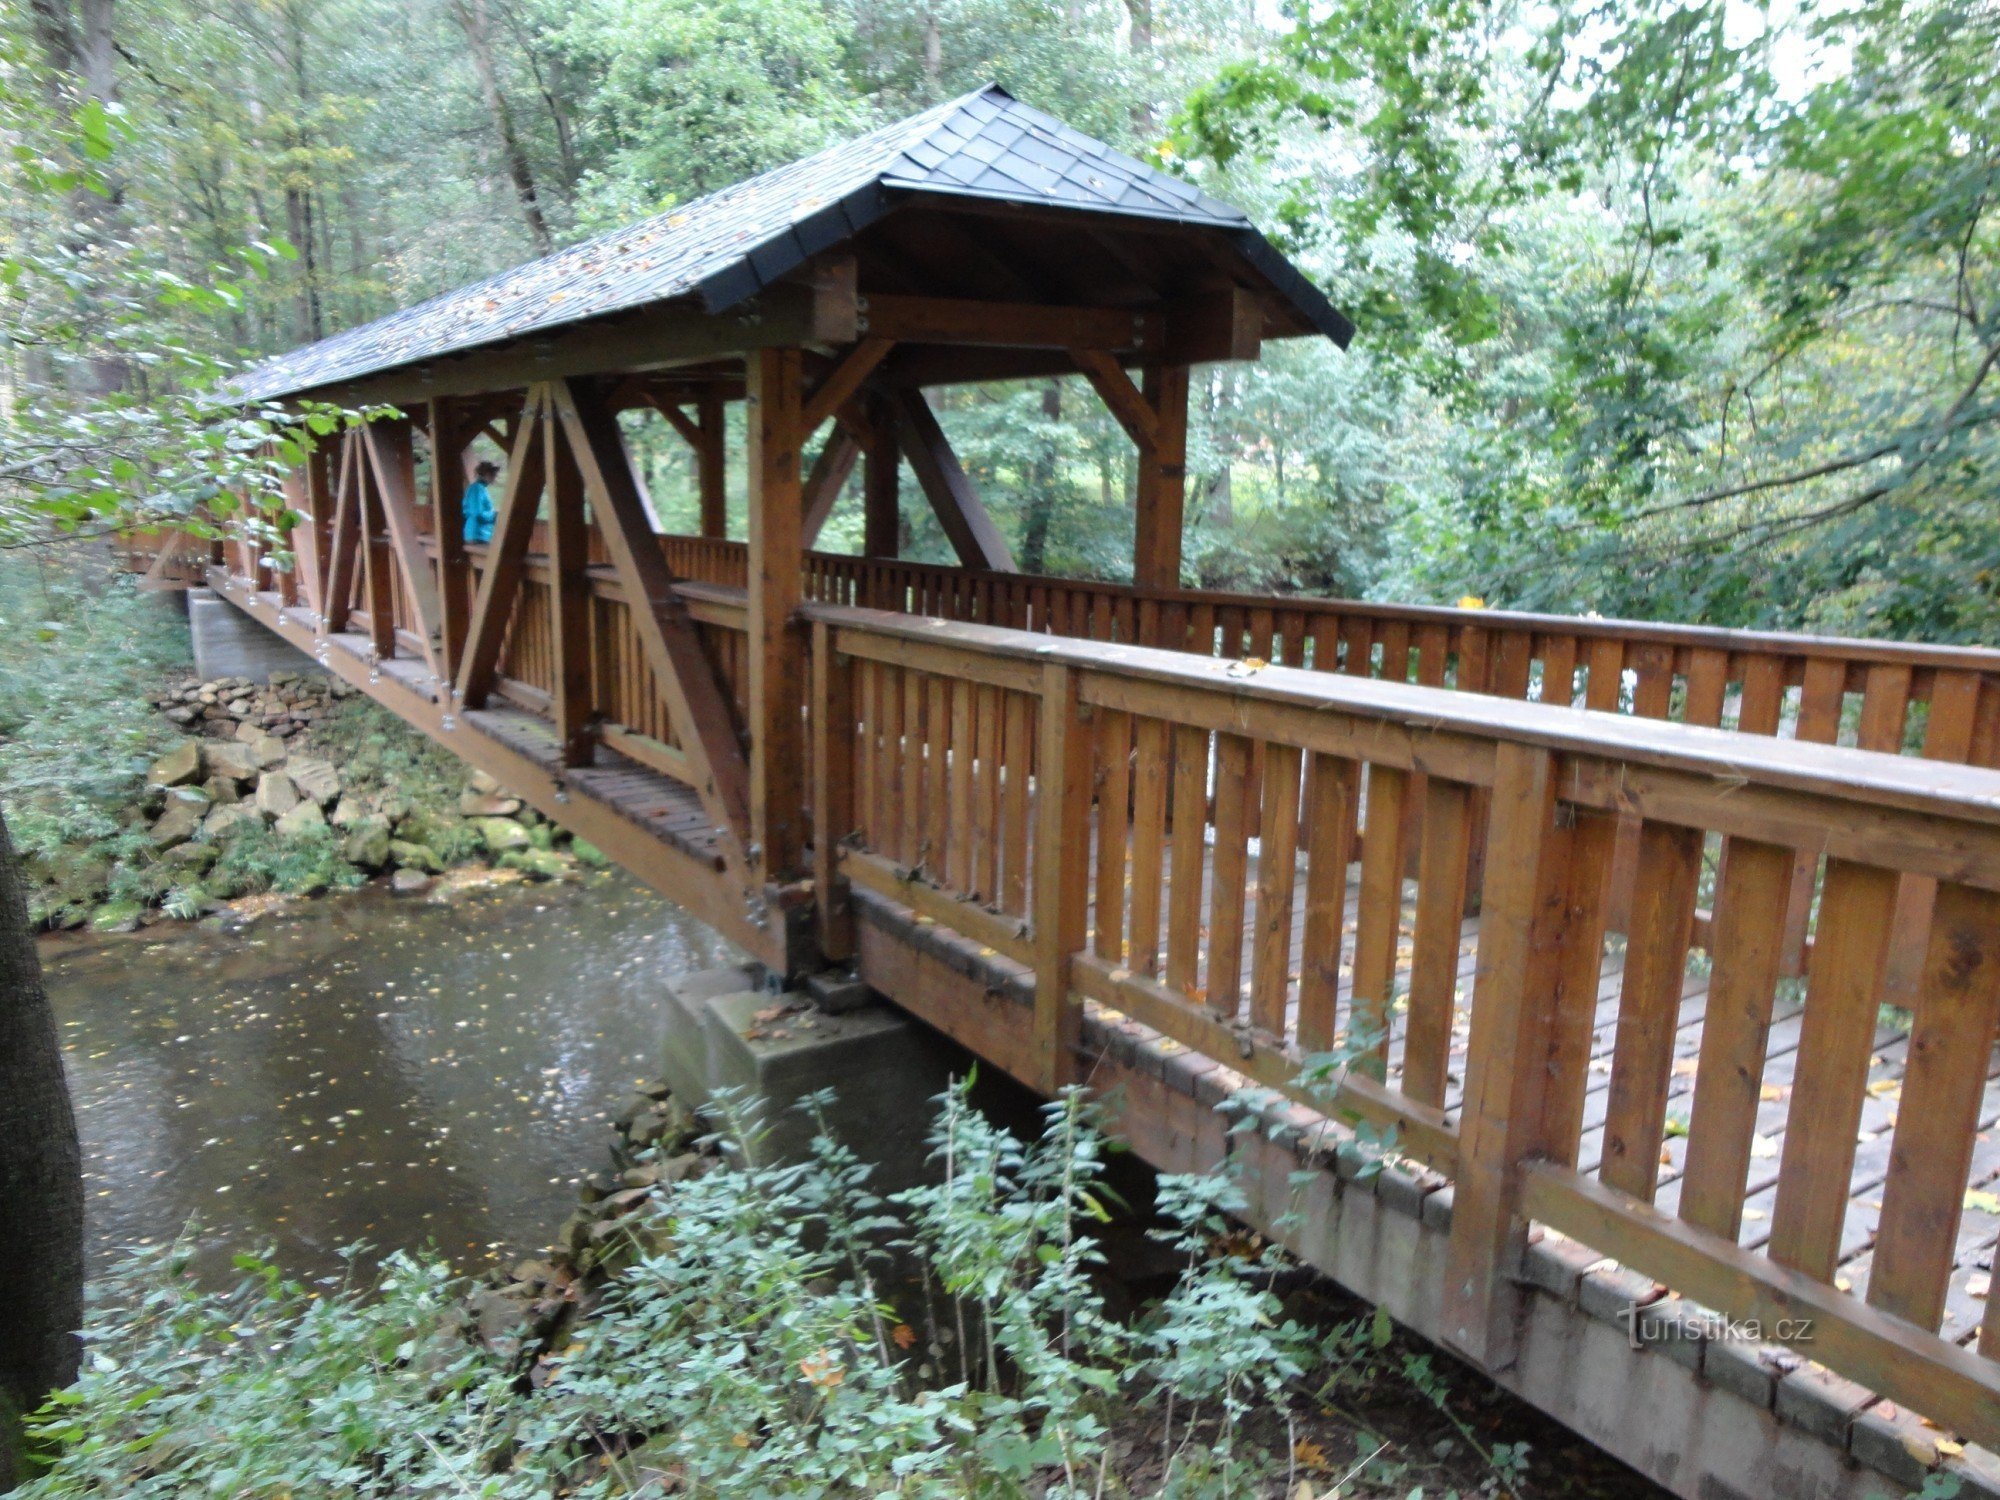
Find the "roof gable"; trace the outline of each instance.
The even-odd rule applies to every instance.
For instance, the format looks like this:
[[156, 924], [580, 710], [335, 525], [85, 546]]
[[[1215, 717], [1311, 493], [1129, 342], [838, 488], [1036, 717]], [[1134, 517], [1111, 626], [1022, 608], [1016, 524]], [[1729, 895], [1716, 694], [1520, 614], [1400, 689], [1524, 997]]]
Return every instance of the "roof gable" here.
[[234, 383], [244, 400], [273, 399], [679, 297], [696, 296], [710, 313], [725, 312], [827, 248], [846, 240], [912, 195], [968, 197], [1182, 223], [1227, 232], [1258, 268], [1324, 332], [1345, 345], [1352, 326], [1271, 247], [1239, 211], [1015, 100], [996, 84], [642, 221], [255, 365]]

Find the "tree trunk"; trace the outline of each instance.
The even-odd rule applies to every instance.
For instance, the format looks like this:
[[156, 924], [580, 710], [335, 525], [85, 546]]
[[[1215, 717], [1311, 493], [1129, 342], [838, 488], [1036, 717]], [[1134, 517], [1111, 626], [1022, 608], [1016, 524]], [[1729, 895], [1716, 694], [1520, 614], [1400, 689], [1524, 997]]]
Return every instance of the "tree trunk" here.
[[1204, 520], [1217, 529], [1228, 529], [1234, 523], [1232, 473], [1236, 446], [1234, 426], [1234, 374], [1226, 367], [1217, 372], [1214, 380], [1207, 382], [1211, 445], [1219, 457], [1219, 466], [1208, 482]]
[[[116, 52], [113, 28], [114, 0], [81, 0], [74, 6], [67, 0], [31, 0], [33, 31], [47, 71], [52, 104], [65, 118], [85, 100], [109, 107], [117, 104]], [[115, 246], [122, 212], [122, 188], [114, 167], [98, 165], [109, 192], [101, 193], [79, 187], [70, 196], [75, 222], [86, 227], [79, 241]], [[126, 389], [131, 373], [128, 362], [118, 355], [99, 355], [89, 360], [88, 385], [93, 393], [103, 394]]]
[[927, 84], [929, 97], [935, 99], [942, 92], [942, 47], [941, 28], [935, 9], [926, 13], [923, 43], [923, 74]]
[[514, 123], [512, 111], [501, 82], [491, 38], [485, 0], [454, 0], [453, 11], [466, 38], [490, 117], [530, 235], [538, 253], [546, 256], [553, 250], [553, 239], [542, 210], [533, 169]]
[[65, 1079], [57, 1030], [44, 985], [28, 915], [21, 864], [0, 811], [0, 1260], [12, 1279], [5, 1316], [0, 1318], [0, 1490], [17, 1481], [15, 1417], [36, 1408], [48, 1392], [71, 1382], [77, 1373], [84, 1273], [84, 1198], [80, 1144]]
[[[1152, 0], [1124, 0], [1130, 23], [1129, 38], [1130, 48], [1138, 61], [1143, 86], [1150, 90], [1156, 85], [1152, 77], [1154, 37], [1154, 13]], [[1155, 131], [1155, 111], [1148, 101], [1133, 105], [1133, 129], [1143, 138], [1150, 137]]]
[[1043, 386], [1041, 415], [1051, 429], [1031, 471], [1033, 487], [1028, 499], [1028, 509], [1024, 520], [1020, 566], [1025, 574], [1045, 573], [1047, 545], [1053, 517], [1057, 476], [1057, 436], [1052, 428], [1061, 418], [1061, 386], [1059, 380], [1051, 379]]

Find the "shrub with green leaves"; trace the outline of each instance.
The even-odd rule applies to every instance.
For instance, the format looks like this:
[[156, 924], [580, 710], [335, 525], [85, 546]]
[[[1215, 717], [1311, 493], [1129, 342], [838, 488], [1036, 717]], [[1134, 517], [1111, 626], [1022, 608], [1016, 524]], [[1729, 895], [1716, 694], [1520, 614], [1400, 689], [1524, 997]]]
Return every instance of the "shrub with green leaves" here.
[[1177, 1288], [1144, 1319], [1122, 1324], [1105, 1311], [1094, 1228], [1106, 1219], [1105, 1142], [1079, 1092], [1048, 1105], [1044, 1134], [1024, 1144], [977, 1114], [961, 1086], [942, 1096], [932, 1136], [937, 1180], [884, 1200], [852, 1152], [823, 1135], [807, 1161], [762, 1162], [756, 1131], [731, 1124], [732, 1168], [687, 1178], [627, 1222], [620, 1269], [594, 1312], [543, 1352], [505, 1358], [482, 1342], [462, 1302], [469, 1289], [428, 1255], [393, 1255], [374, 1282], [305, 1286], [255, 1258], [238, 1259], [243, 1281], [229, 1292], [197, 1287], [179, 1250], [137, 1255], [97, 1290], [82, 1378], [47, 1407], [32, 1431], [47, 1468], [21, 1492], [25, 1500], [166, 1496], [307, 1497], [723, 1495], [1078, 1496], [1104, 1494], [1116, 1427], [1167, 1414], [1168, 1461], [1145, 1492], [1181, 1496], [1237, 1493], [1283, 1459], [1240, 1439], [1246, 1416], [1304, 1393], [1328, 1354], [1326, 1337], [1286, 1318], [1259, 1265], [1211, 1249], [1233, 1199], [1226, 1179], [1168, 1179], [1161, 1199], [1187, 1263]]

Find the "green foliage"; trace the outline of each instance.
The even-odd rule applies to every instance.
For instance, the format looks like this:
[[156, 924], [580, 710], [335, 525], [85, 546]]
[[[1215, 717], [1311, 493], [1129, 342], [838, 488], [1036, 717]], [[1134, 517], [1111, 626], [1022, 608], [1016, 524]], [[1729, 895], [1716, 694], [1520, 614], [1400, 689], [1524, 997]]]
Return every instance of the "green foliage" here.
[[[630, 1494], [658, 1475], [692, 1495], [1082, 1496], [1103, 1493], [1114, 1427], [1143, 1403], [1164, 1411], [1168, 1460], [1149, 1493], [1178, 1496], [1241, 1494], [1289, 1463], [1246, 1437], [1248, 1422], [1363, 1376], [1388, 1347], [1386, 1319], [1323, 1336], [1287, 1319], [1256, 1262], [1214, 1250], [1233, 1199], [1224, 1179], [1166, 1179], [1161, 1201], [1187, 1265], [1175, 1289], [1139, 1323], [1120, 1324], [1105, 1312], [1093, 1228], [1105, 1219], [1104, 1142], [1077, 1092], [1050, 1104], [1041, 1138], [1023, 1144], [977, 1115], [960, 1086], [941, 1098], [932, 1136], [940, 1180], [883, 1201], [850, 1151], [823, 1137], [806, 1162], [762, 1163], [754, 1128], [731, 1134], [734, 1168], [691, 1177], [629, 1221], [622, 1268], [595, 1311], [537, 1363], [534, 1380], [485, 1348], [459, 1302], [467, 1290], [427, 1256], [391, 1256], [377, 1283], [306, 1287], [248, 1256], [232, 1291], [199, 1290], [179, 1249], [136, 1256], [98, 1289], [82, 1379], [51, 1401], [32, 1431], [48, 1470], [20, 1492], [25, 1500], [196, 1495], [582, 1497]], [[1518, 1478], [1520, 1455], [1494, 1450], [1495, 1473]]]
[[568, 62], [597, 80], [581, 114], [582, 136], [595, 161], [579, 185], [579, 221], [609, 229], [819, 149], [868, 124], [841, 71], [846, 19], [813, 0], [708, 0], [664, 9], [645, 0], [591, 0], [551, 27], [550, 41]]
[[149, 895], [151, 858], [142, 827], [131, 826], [123, 811], [142, 789], [147, 766], [178, 737], [146, 699], [166, 675], [186, 667], [186, 631], [156, 599], [139, 594], [129, 578], [110, 574], [107, 557], [72, 566], [49, 556], [0, 555], [0, 627], [11, 647], [0, 660], [0, 784], [7, 788], [9, 825], [16, 845], [47, 888], [48, 907], [88, 903], [108, 884], [124, 897]]
[[[26, 1496], [461, 1495], [460, 1465], [469, 1474], [494, 1452], [496, 1419], [511, 1406], [511, 1373], [464, 1332], [460, 1283], [433, 1257], [391, 1256], [373, 1283], [310, 1288], [251, 1255], [236, 1258], [244, 1279], [226, 1294], [202, 1290], [188, 1276], [184, 1246], [137, 1251], [108, 1285], [99, 1288], [81, 1378], [54, 1396], [30, 1431], [37, 1449], [55, 1459], [50, 1474], [16, 1492]], [[526, 1494], [530, 1490], [493, 1488], [483, 1494]]]
[[1378, 592], [1432, 600], [1471, 593], [1518, 606], [1977, 641], [2000, 628], [2000, 528], [1986, 499], [2000, 465], [1990, 376], [2000, 352], [1993, 288], [2000, 248], [1988, 210], [2000, 178], [2000, 115], [1989, 77], [1997, 26], [1990, 9], [1954, 0], [1806, 8], [1789, 22], [1711, 2], [1661, 9], [1595, 2], [1543, 10], [1450, 0], [1394, 10], [1354, 0], [1299, 16], [1275, 48], [1194, 91], [1176, 137], [1181, 152], [1226, 179], [1285, 183], [1268, 212], [1360, 317], [1365, 361], [1405, 407], [1387, 486], [1399, 517]]

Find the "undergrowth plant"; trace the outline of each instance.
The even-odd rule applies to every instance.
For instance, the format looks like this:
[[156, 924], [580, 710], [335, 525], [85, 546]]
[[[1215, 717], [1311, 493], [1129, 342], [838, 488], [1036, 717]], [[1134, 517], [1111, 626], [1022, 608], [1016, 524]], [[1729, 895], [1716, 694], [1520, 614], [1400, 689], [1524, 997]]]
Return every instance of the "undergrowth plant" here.
[[[792, 1496], [1051, 1497], [1244, 1495], [1289, 1478], [1291, 1412], [1328, 1401], [1387, 1340], [1310, 1328], [1285, 1316], [1266, 1255], [1243, 1253], [1227, 1176], [1162, 1178], [1157, 1202], [1182, 1270], [1171, 1291], [1135, 1319], [1107, 1312], [1098, 1233], [1116, 1202], [1103, 1179], [1108, 1143], [1080, 1090], [1048, 1104], [1042, 1134], [1024, 1142], [981, 1116], [960, 1084], [936, 1101], [931, 1182], [884, 1198], [856, 1154], [824, 1131], [825, 1097], [806, 1101], [823, 1128], [804, 1160], [767, 1160], [762, 1133], [733, 1100], [722, 1100], [724, 1169], [688, 1177], [627, 1221], [616, 1272], [594, 1311], [542, 1350], [503, 1356], [479, 1337], [461, 1282], [430, 1254], [392, 1255], [376, 1279], [304, 1285], [255, 1257], [240, 1257], [241, 1283], [222, 1292], [192, 1282], [185, 1247], [134, 1255], [97, 1290], [82, 1378], [50, 1403], [30, 1430], [45, 1470], [20, 1493], [27, 1500], [170, 1496], [317, 1497]], [[1133, 1469], [1134, 1433], [1160, 1434], [1159, 1461]], [[1519, 1455], [1494, 1450], [1495, 1473], [1515, 1476]], [[1282, 1447], [1247, 1437], [1259, 1417]]]

